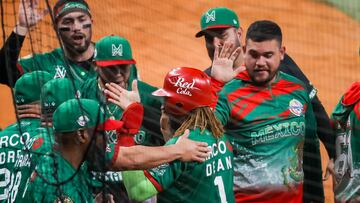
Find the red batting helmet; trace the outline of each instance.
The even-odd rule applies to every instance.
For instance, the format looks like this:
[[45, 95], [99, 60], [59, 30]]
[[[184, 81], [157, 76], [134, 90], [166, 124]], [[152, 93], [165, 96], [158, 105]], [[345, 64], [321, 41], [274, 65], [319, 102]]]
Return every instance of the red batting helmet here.
[[183, 67], [172, 69], [166, 76], [164, 82], [163, 88], [157, 90], [152, 93], [155, 96], [162, 96], [166, 97], [165, 102], [165, 111], [172, 114], [179, 115], [183, 115], [198, 107], [210, 106], [212, 99], [210, 79], [203, 71], [193, 68]]

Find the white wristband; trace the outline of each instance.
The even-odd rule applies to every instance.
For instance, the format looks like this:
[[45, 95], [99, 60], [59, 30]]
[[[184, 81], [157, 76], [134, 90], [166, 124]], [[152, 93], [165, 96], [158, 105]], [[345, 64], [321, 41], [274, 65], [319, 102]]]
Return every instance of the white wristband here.
[[13, 29], [14, 33], [18, 34], [16, 35], [25, 36], [27, 34], [28, 30], [28, 28], [20, 25], [18, 24], [17, 24], [14, 29], [14, 31]]

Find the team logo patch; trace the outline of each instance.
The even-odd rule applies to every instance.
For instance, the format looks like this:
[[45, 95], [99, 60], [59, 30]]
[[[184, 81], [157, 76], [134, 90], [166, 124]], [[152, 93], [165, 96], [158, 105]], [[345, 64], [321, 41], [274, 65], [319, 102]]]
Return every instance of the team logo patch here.
[[123, 47], [121, 43], [117, 48], [113, 43], [112, 45], [112, 56], [118, 56], [116, 55], [121, 56], [123, 56]]
[[65, 78], [66, 74], [66, 70], [64, 66], [60, 65], [56, 65], [55, 68], [56, 73], [55, 74], [54, 78]]
[[35, 150], [42, 146], [43, 142], [43, 138], [37, 138], [39, 139], [35, 140], [32, 146], [32, 149]]
[[192, 96], [191, 90], [198, 89], [198, 88], [195, 87], [196, 82], [194, 81], [196, 80], [189, 81], [185, 81], [185, 78], [181, 77], [172, 77], [174, 78], [170, 78], [170, 83], [174, 85], [175, 88], [177, 88], [176, 91], [177, 94]]
[[237, 22], [235, 19], [234, 20], [233, 18], [233, 22], [236, 26]]
[[304, 108], [302, 103], [299, 101], [295, 99], [292, 99], [289, 103], [289, 108], [290, 112], [297, 116], [301, 116], [302, 112], [303, 112], [303, 108]]
[[82, 127], [84, 127], [89, 120], [89, 119], [85, 114], [84, 116], [80, 116], [77, 120], [77, 123]]
[[212, 21], [214, 22], [216, 20], [215, 11], [214, 9], [210, 14], [208, 13], [206, 13], [206, 23], [210, 23], [208, 22]]

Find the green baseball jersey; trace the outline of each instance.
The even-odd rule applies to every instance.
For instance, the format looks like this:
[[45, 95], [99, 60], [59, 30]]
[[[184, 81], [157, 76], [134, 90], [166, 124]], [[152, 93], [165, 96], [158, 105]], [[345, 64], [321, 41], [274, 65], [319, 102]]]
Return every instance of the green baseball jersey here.
[[33, 118], [21, 119], [20, 123], [16, 123], [7, 127], [4, 131], [0, 132], [0, 141], [1, 145], [0, 152], [0, 175], [2, 181], [0, 189], [0, 202], [19, 202], [24, 196], [26, 189], [26, 184], [33, 168], [37, 158], [46, 147], [45, 140], [38, 135], [42, 128], [40, 128], [40, 120]]
[[226, 133], [234, 148], [234, 188], [236, 201], [241, 202], [245, 201], [252, 202], [282, 202], [286, 199], [289, 202], [302, 202], [303, 180], [303, 157], [304, 137], [308, 136], [316, 141], [316, 122], [313, 115], [309, 96], [301, 82], [289, 75], [279, 72], [274, 83], [267, 87], [258, 87], [251, 84], [247, 70], [238, 75], [235, 79], [225, 85], [219, 94], [218, 102], [216, 106], [216, 114], [226, 128]]
[[[160, 131], [159, 120], [160, 122], [162, 99], [154, 96], [150, 93], [158, 89], [142, 81], [138, 81], [138, 88], [140, 96], [141, 103], [144, 107], [144, 117], [141, 129], [140, 129], [138, 134], [134, 137], [137, 144], [146, 145], [158, 145], [162, 144], [162, 135]], [[106, 99], [100, 88], [96, 79], [88, 79], [84, 84], [81, 89], [82, 98], [94, 99], [95, 100], [100, 101], [100, 103], [106, 103], [106, 112], [115, 119], [121, 119], [123, 111], [121, 108], [116, 105], [106, 101]], [[137, 78], [131, 77], [128, 82], [128, 90], [131, 90], [131, 85], [132, 81]], [[113, 141], [115, 141], [117, 137], [111, 136]]]
[[96, 73], [94, 69], [91, 64], [91, 61], [85, 61], [81, 63], [77, 63], [67, 59], [68, 65], [66, 65], [65, 58], [61, 49], [57, 48], [49, 52], [41, 54], [37, 54], [27, 57], [21, 58], [19, 61], [19, 68], [23, 70], [24, 73], [39, 70], [46, 71], [50, 73], [55, 78], [60, 78], [69, 77], [69, 73], [73, 78], [77, 89], [79, 89], [85, 80], [92, 77], [96, 77]]
[[[201, 133], [198, 128], [190, 131], [189, 139], [208, 143], [209, 147], [212, 149], [211, 154], [203, 163], [191, 162], [186, 163], [179, 160], [145, 171], [145, 175], [153, 184], [159, 193], [158, 196], [158, 202], [212, 202], [217, 203], [234, 202], [233, 185], [233, 161], [232, 146], [224, 135], [218, 139], [214, 138], [210, 131], [206, 130]], [[175, 144], [179, 137], [175, 137], [167, 142], [167, 145]]]
[[[141, 102], [144, 106], [145, 109], [144, 114], [144, 121], [139, 133], [134, 137], [138, 138], [138, 144], [149, 145], [153, 145], [157, 142], [151, 137], [162, 137], [160, 131], [159, 123], [160, 117], [161, 100], [158, 98], [151, 95], [152, 92], [156, 90], [156, 88], [141, 81], [138, 81], [138, 86]], [[97, 79], [91, 78], [84, 83], [81, 92], [82, 98], [87, 98], [96, 100], [107, 104], [105, 107], [107, 114], [118, 120], [122, 118], [123, 111], [121, 108], [114, 104], [107, 102], [105, 97], [100, 88]], [[93, 172], [94, 180], [102, 177], [108, 186], [110, 191], [114, 196], [116, 200], [124, 199], [128, 198], [123, 186], [121, 172], [115, 171], [109, 171], [104, 174], [100, 172]], [[106, 131], [107, 141], [107, 161], [111, 162], [114, 156], [118, 156], [113, 154], [116, 150], [115, 147], [117, 139], [117, 135], [115, 131]], [[130, 77], [128, 83], [128, 90], [130, 90], [132, 81], [137, 77]]]
[[358, 97], [356, 103], [352, 104], [344, 104], [343, 97], [335, 108], [331, 117], [336, 135], [336, 157], [334, 166], [337, 183], [334, 188], [335, 198], [336, 202], [360, 202], [360, 97]]
[[56, 151], [52, 156], [45, 156], [41, 158], [35, 170], [31, 176], [30, 182], [28, 186], [28, 190], [26, 194], [26, 198], [28, 202], [40, 202], [44, 203], [63, 202], [82, 202], [86, 203], [94, 201], [92, 193], [92, 186], [91, 175], [88, 171], [86, 162], [83, 163], [78, 170], [75, 168]]

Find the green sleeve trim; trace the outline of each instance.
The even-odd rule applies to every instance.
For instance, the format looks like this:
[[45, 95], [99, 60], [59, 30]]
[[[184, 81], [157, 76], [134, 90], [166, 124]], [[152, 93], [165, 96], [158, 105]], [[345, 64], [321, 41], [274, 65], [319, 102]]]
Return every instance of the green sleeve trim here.
[[137, 201], [143, 201], [152, 197], [158, 193], [158, 192], [154, 186], [146, 176], [145, 176], [143, 171], [125, 171], [123, 172], [122, 173], [123, 181], [130, 199]]

